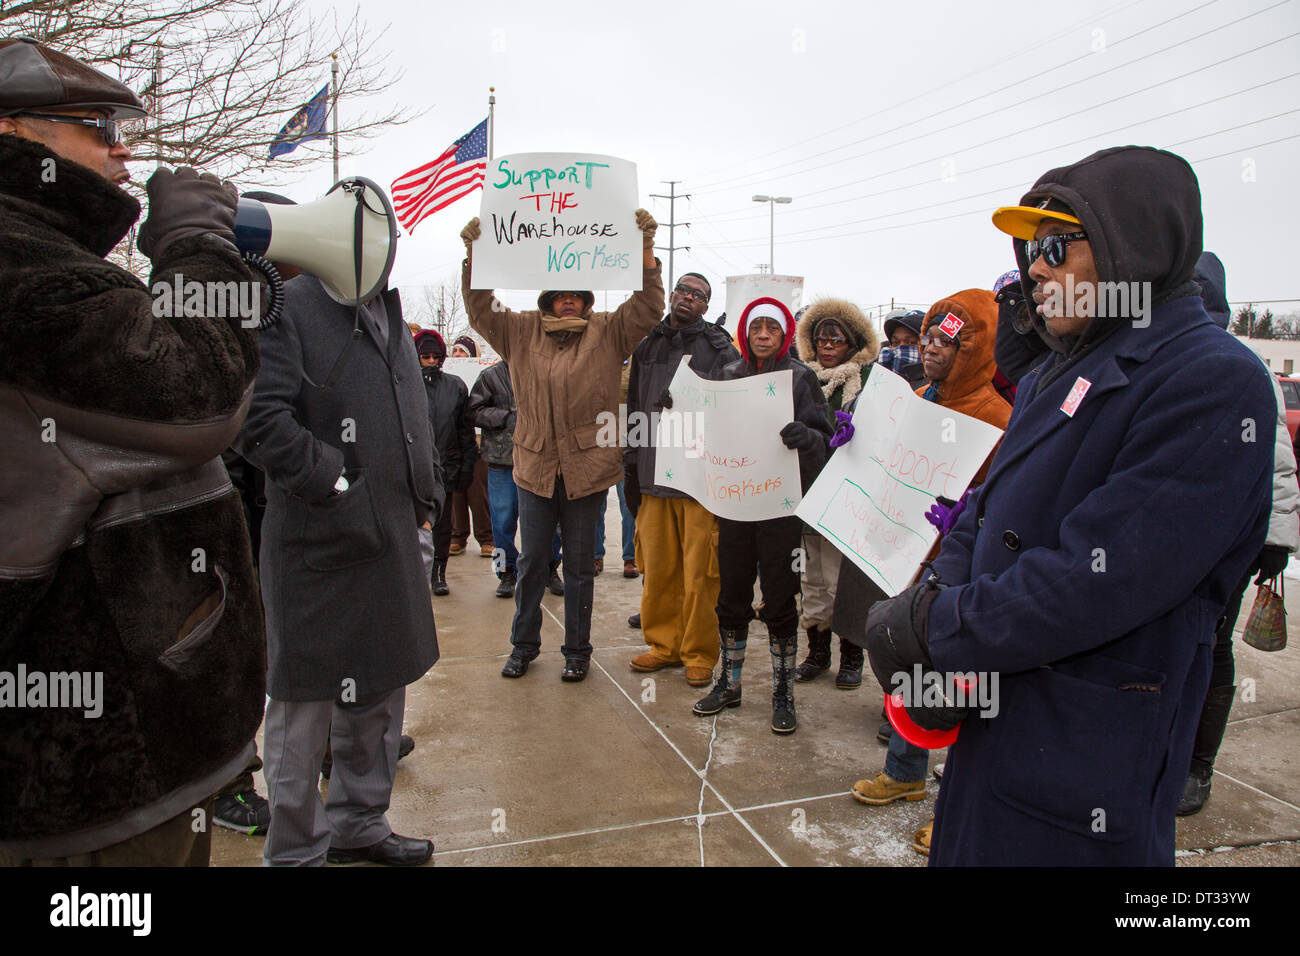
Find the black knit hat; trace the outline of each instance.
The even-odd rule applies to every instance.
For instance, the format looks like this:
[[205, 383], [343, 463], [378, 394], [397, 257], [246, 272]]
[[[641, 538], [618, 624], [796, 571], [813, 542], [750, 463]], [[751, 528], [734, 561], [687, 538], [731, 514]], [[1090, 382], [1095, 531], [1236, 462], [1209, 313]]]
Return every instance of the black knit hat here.
[[554, 298], [563, 291], [571, 291], [582, 298], [584, 305], [583, 312], [593, 309], [595, 300], [594, 293], [590, 291], [558, 290], [544, 291], [538, 297], [538, 307], [542, 312], [550, 313]]

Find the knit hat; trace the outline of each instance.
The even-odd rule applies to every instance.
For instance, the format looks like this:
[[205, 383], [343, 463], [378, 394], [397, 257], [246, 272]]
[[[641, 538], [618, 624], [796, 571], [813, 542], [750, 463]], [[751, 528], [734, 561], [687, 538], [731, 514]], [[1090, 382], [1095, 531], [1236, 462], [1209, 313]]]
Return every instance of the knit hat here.
[[457, 346], [461, 346], [469, 353], [471, 357], [478, 357], [478, 349], [477, 344], [469, 335], [462, 335], [454, 340], [452, 344], [453, 350]]
[[414, 339], [418, 353], [422, 358], [431, 356], [445, 360], [447, 353], [445, 342], [437, 331], [429, 329], [423, 329], [415, 334]]
[[893, 331], [900, 326], [908, 328], [919, 336], [921, 332], [922, 324], [926, 313], [920, 310], [906, 310], [899, 309], [891, 311], [884, 319], [884, 333], [887, 341], [891, 339]]
[[593, 308], [595, 300], [594, 293], [590, 291], [558, 290], [542, 291], [537, 300], [539, 309], [544, 313], [552, 313], [553, 299], [563, 291], [570, 291], [582, 298], [584, 304], [583, 309], [584, 314]]
[[751, 357], [748, 340], [750, 322], [758, 318], [767, 318], [776, 321], [784, 330], [783, 341], [776, 354], [771, 357], [771, 361], [779, 360], [788, 353], [795, 335], [796, 323], [793, 315], [788, 307], [780, 300], [770, 297], [760, 297], [749, 303], [742, 312], [737, 327], [737, 334], [739, 349], [743, 358], [748, 362]]

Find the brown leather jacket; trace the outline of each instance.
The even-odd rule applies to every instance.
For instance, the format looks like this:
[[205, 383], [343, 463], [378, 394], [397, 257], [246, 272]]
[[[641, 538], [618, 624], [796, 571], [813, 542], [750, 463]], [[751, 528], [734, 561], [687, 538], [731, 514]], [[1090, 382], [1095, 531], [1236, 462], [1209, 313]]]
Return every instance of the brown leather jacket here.
[[466, 258], [462, 272], [463, 294], [471, 324], [508, 363], [515, 390], [517, 417], [514, 435], [514, 480], [519, 487], [548, 499], [554, 492], [556, 475], [563, 475], [566, 494], [571, 499], [607, 490], [622, 479], [622, 452], [618, 440], [618, 407], [623, 362], [663, 315], [664, 297], [660, 263], [644, 271], [642, 288], [611, 313], [586, 312], [587, 328], [580, 332], [548, 334], [543, 330], [540, 311], [511, 312], [488, 290], [470, 289], [470, 263]]

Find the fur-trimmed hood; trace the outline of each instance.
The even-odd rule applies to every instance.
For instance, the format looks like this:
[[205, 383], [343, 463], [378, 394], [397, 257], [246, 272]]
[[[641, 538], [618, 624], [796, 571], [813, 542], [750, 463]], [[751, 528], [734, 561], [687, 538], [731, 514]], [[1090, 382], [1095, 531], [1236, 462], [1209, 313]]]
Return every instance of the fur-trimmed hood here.
[[[854, 400], [860, 391], [866, 370], [877, 359], [880, 349], [880, 339], [871, 322], [856, 305], [845, 299], [826, 297], [814, 301], [799, 318], [796, 333], [798, 353], [817, 377], [832, 413]], [[813, 330], [825, 320], [833, 320], [845, 330], [859, 347], [838, 366], [827, 370], [818, 363]]]
[[834, 319], [852, 335], [856, 336], [863, 345], [845, 360], [866, 367], [875, 361], [880, 349], [880, 338], [873, 325], [858, 306], [843, 298], [824, 297], [816, 300], [804, 310], [798, 321], [796, 335], [799, 357], [811, 367], [815, 365], [817, 357], [813, 334], [813, 327], [824, 319]]

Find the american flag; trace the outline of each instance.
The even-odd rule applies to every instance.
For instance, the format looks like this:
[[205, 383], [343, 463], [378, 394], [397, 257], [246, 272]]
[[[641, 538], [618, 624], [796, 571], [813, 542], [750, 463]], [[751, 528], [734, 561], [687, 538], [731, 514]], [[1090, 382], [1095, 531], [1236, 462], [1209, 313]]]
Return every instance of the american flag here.
[[395, 179], [390, 189], [395, 211], [403, 227], [409, 232], [422, 220], [482, 186], [485, 177], [487, 146], [487, 118], [470, 131], [456, 140], [438, 158]]

